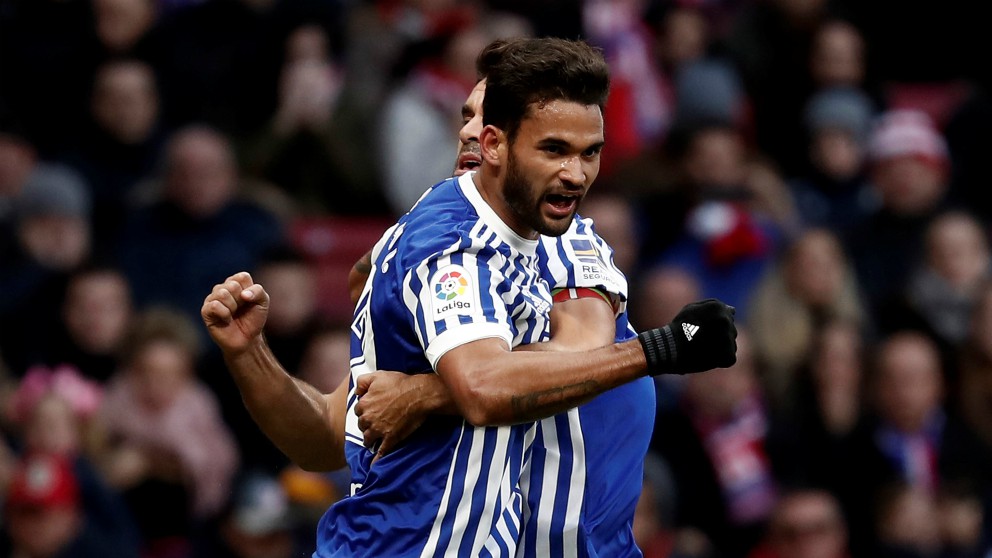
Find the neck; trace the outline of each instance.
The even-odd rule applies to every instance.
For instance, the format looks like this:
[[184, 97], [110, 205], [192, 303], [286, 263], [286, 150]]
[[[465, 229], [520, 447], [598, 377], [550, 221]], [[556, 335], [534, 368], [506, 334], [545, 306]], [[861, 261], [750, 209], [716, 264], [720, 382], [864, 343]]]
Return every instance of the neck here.
[[502, 178], [496, 171], [484, 163], [479, 171], [475, 173], [472, 177], [477, 189], [484, 200], [493, 210], [499, 218], [512, 230], [524, 239], [535, 240], [539, 238], [539, 233], [535, 230], [520, 223], [505, 198], [501, 190]]

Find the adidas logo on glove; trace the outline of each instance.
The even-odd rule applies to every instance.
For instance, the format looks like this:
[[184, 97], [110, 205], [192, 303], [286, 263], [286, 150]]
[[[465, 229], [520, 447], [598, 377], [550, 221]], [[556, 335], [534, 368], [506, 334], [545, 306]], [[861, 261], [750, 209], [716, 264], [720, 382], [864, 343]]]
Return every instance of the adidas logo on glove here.
[[682, 328], [687, 340], [692, 341], [693, 337], [699, 330], [699, 326], [686, 323], [682, 323]]
[[[736, 364], [737, 332], [734, 322], [735, 309], [716, 299], [708, 299], [688, 304], [665, 326], [639, 333], [638, 338], [641, 343], [647, 363], [647, 371], [654, 376], [661, 374], [684, 374], [700, 372], [716, 368], [726, 368]], [[678, 334], [680, 325], [682, 334]]]

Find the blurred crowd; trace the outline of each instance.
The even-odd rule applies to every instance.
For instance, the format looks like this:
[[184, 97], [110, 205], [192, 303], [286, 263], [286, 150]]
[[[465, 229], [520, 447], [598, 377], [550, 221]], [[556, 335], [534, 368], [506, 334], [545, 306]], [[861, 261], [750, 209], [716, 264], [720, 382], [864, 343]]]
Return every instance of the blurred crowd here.
[[658, 415], [634, 532], [646, 558], [988, 558], [992, 551], [992, 207], [981, 192], [992, 183], [992, 69], [983, 58], [992, 45], [977, 1], [888, 0], [0, 0], [0, 529], [0, 557], [283, 558], [309, 555], [319, 513], [348, 490], [346, 473], [308, 474], [289, 463], [255, 427], [199, 320], [199, 306], [215, 282], [246, 269], [273, 295], [266, 336], [286, 370], [329, 392], [348, 374], [350, 309], [345, 278], [352, 263], [431, 185], [452, 173], [462, 104], [474, 84], [474, 55], [494, 38], [529, 35], [579, 36], [602, 48], [613, 72], [602, 171], [580, 212], [593, 219], [631, 282], [631, 321], [638, 330], [665, 325], [688, 301], [715, 296], [735, 306], [740, 333], [738, 363], [730, 369], [658, 380]]

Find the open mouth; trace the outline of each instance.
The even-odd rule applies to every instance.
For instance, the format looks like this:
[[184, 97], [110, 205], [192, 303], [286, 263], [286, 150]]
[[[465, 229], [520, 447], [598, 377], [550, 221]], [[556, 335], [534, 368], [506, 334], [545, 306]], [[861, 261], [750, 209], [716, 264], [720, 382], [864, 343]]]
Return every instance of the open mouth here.
[[575, 195], [551, 194], [545, 195], [545, 201], [550, 208], [553, 214], [560, 217], [568, 217], [576, 210], [579, 199], [579, 196]]
[[472, 171], [477, 170], [481, 165], [481, 154], [470, 152], [465, 152], [459, 155], [455, 172], [456, 176]]

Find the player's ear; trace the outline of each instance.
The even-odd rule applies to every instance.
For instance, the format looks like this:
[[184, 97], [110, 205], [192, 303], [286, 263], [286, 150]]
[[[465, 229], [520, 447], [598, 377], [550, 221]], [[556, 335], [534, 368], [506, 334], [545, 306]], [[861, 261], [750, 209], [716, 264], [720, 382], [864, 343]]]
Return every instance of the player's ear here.
[[506, 135], [501, 129], [492, 125], [488, 125], [483, 128], [479, 138], [481, 154], [486, 163], [494, 167], [500, 167], [505, 162], [508, 145]]

